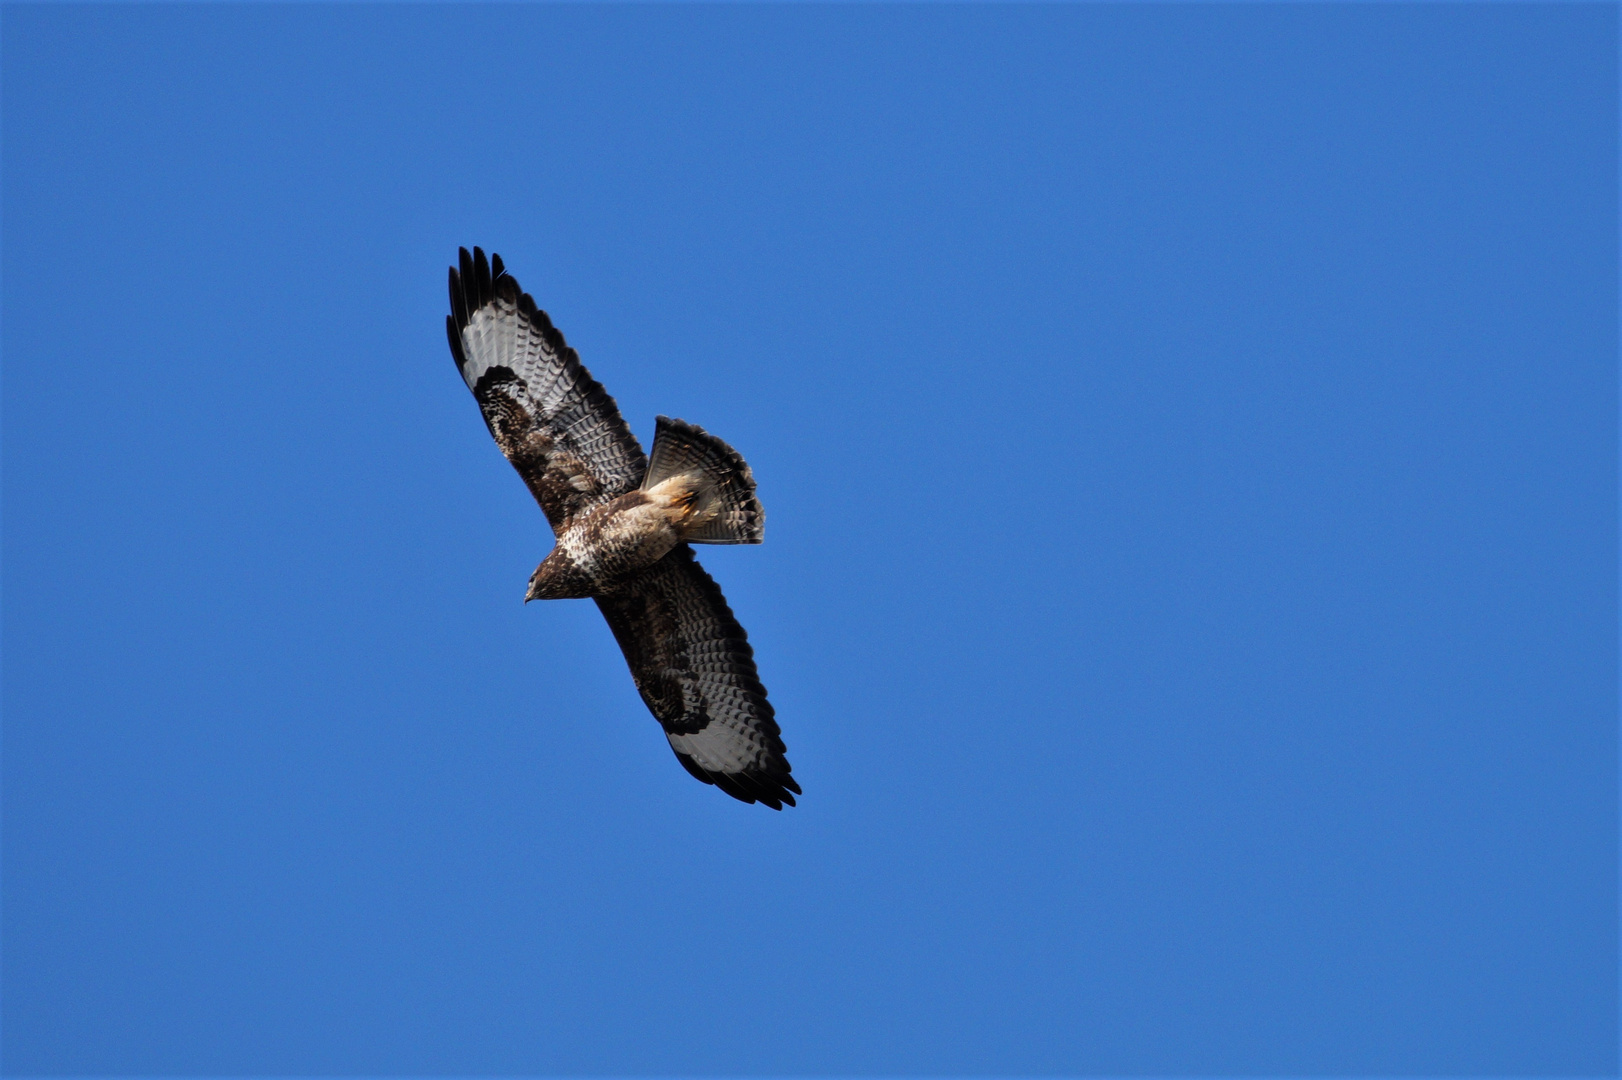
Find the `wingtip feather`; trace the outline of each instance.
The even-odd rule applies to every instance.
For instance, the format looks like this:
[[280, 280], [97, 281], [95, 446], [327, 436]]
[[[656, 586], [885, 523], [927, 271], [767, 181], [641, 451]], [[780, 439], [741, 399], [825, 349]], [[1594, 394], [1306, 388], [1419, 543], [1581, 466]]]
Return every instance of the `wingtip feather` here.
[[473, 250], [475, 287], [477, 291], [478, 306], [483, 306], [492, 295], [492, 280], [489, 263], [482, 248], [476, 246]]
[[447, 336], [452, 354], [460, 372], [466, 365], [466, 358], [456, 317], [449, 314], [446, 319]]

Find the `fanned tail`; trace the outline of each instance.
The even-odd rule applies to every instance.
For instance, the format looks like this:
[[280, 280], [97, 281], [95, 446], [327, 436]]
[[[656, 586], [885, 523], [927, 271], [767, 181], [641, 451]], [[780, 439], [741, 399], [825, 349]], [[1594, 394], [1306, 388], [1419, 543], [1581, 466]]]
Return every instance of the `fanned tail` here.
[[696, 518], [703, 523], [681, 533], [682, 540], [694, 543], [723, 544], [757, 544], [763, 541], [764, 512], [756, 496], [754, 479], [747, 463], [729, 444], [682, 420], [659, 416], [642, 490], [648, 490], [671, 478], [686, 476], [694, 482]]

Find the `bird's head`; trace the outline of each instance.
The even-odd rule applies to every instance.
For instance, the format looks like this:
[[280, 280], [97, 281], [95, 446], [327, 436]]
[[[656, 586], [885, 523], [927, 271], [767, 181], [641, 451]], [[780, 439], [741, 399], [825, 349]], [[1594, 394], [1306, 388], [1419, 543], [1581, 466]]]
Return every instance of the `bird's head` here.
[[530, 579], [524, 602], [539, 599], [585, 598], [592, 595], [592, 580], [581, 568], [560, 549], [555, 548], [536, 569]]

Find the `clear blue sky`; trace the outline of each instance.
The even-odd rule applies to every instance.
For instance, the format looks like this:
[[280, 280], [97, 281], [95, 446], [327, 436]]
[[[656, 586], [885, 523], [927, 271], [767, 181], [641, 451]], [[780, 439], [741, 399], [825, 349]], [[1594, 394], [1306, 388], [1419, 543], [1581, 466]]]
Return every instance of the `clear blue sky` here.
[[[1617, 8], [1608, 5], [1297, 6], [6, 6], [4, 10], [4, 1069], [17, 1073], [1210, 1074], [1606, 1074], [1617, 1069]], [[701, 552], [750, 634], [806, 795], [781, 815], [732, 801], [679, 769], [590, 602], [520, 603], [550, 534], [456, 376], [443, 336], [446, 265], [470, 244], [500, 252], [648, 439], [657, 412], [704, 424], [748, 455], [770, 518], [764, 547]]]

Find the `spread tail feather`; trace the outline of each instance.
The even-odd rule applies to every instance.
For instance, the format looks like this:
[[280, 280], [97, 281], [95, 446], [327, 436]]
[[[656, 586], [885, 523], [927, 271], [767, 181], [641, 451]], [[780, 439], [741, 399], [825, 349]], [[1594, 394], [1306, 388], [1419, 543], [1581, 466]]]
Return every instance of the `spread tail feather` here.
[[730, 445], [694, 425], [660, 415], [642, 489], [647, 490], [672, 477], [687, 476], [695, 481], [698, 517], [704, 523], [681, 533], [682, 539], [694, 543], [727, 544], [757, 544], [763, 541], [764, 512], [756, 498], [754, 477], [747, 463]]

